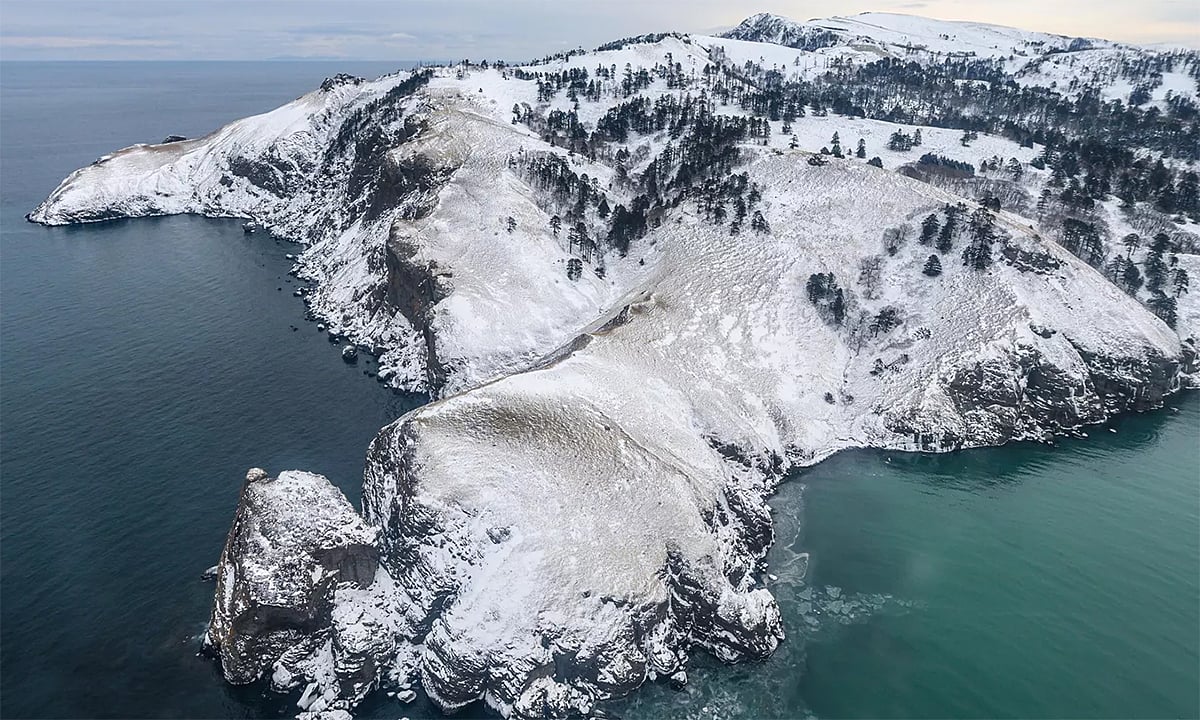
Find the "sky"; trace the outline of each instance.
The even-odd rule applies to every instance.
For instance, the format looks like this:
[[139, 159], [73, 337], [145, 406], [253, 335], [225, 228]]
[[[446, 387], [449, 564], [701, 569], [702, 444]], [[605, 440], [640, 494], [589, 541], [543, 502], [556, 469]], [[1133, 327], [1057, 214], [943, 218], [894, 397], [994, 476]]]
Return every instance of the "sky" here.
[[826, 0], [741, 2], [733, 0], [345, 0], [319, 2], [315, 0], [0, 0], [0, 60], [252, 60], [275, 59], [418, 60], [487, 59], [525, 60], [580, 46], [589, 48], [617, 38], [656, 31], [718, 32], [757, 12], [772, 12], [800, 20], [870, 11], [898, 12], [946, 19], [986, 22], [1068, 35], [1099, 37], [1143, 44], [1165, 42], [1200, 47], [1200, 0]]

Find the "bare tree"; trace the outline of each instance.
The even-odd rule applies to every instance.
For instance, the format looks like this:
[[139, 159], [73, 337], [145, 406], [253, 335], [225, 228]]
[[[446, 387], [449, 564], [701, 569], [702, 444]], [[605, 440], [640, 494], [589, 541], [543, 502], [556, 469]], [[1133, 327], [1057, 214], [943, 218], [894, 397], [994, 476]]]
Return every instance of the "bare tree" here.
[[882, 272], [882, 258], [876, 255], [865, 257], [860, 261], [858, 281], [863, 291], [863, 297], [868, 300], [877, 299]]

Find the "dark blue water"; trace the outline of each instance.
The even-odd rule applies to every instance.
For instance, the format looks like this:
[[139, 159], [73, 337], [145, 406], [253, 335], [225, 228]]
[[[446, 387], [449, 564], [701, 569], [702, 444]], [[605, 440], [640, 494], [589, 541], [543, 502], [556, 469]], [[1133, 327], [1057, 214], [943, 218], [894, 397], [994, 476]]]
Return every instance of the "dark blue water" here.
[[223, 683], [211, 662], [195, 657], [195, 636], [203, 630], [213, 588], [199, 577], [218, 558], [247, 467], [302, 468], [325, 474], [357, 502], [366, 446], [379, 428], [421, 400], [392, 394], [339, 358], [337, 349], [304, 320], [301, 300], [292, 296], [286, 254], [296, 247], [242, 232], [237, 222], [185, 217], [125, 221], [78, 228], [43, 228], [22, 219], [70, 171], [115, 148], [176, 133], [194, 137], [244, 115], [268, 110], [311, 89], [337, 70], [377, 75], [395, 68], [377, 64], [59, 64], [3, 64], [0, 106], [0, 310], [0, 466], [2, 710], [3, 717], [245, 716], [273, 711], [254, 691], [236, 692]]
[[[229, 688], [211, 662], [195, 655], [213, 590], [198, 578], [218, 557], [246, 468], [302, 468], [324, 473], [357, 502], [366, 445], [379, 427], [421, 401], [391, 394], [352, 366], [307, 322], [286, 274], [291, 246], [241, 232], [237, 222], [184, 217], [126, 221], [79, 228], [45, 228], [24, 223], [23, 216], [74, 168], [118, 147], [175, 134], [197, 136], [235, 118], [276, 107], [339, 71], [375, 76], [396, 68], [385, 64], [236, 63], [0, 64], [0, 717], [242, 717], [287, 715], [292, 709], [256, 688]], [[1026, 445], [932, 457], [846, 452], [800, 475], [773, 500], [780, 539], [770, 558], [790, 638], [767, 664], [726, 668], [700, 658], [683, 693], [653, 685], [615, 708], [627, 717], [1197, 717], [1200, 705], [1200, 396], [1177, 398], [1172, 410], [1132, 418], [1056, 448]], [[371, 717], [428, 717], [428, 704], [404, 707], [379, 699], [363, 709]], [[800, 552], [811, 553], [807, 577], [800, 574]]]

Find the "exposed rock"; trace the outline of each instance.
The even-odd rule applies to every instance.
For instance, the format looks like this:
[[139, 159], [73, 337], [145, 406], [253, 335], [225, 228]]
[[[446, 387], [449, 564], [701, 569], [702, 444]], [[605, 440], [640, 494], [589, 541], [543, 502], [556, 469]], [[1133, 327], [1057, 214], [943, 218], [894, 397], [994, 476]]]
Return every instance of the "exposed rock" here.
[[324, 92], [328, 92], [340, 86], [349, 85], [359, 85], [366, 81], [363, 78], [345, 73], [338, 73], [333, 76], [325, 79], [320, 86], [320, 90]]
[[446, 383], [446, 369], [441, 362], [437, 350], [437, 339], [432, 323], [434, 306], [449, 294], [448, 278], [438, 272], [436, 263], [418, 261], [419, 245], [407, 232], [407, 227], [398, 223], [392, 229], [386, 246], [387, 292], [387, 302], [402, 314], [419, 334], [423, 341], [426, 388], [435, 393]]
[[1180, 376], [1181, 364], [1187, 360], [1180, 357], [1167, 357], [1152, 348], [1144, 348], [1140, 353], [1131, 348], [1120, 356], [1097, 352], [1086, 348], [1078, 348], [1081, 357], [1087, 365], [1092, 385], [1109, 415], [1132, 411], [1141, 412], [1161, 407], [1165, 398], [1180, 389], [1182, 380]]
[[804, 50], [816, 50], [834, 45], [843, 39], [839, 35], [824, 28], [802, 25], [784, 17], [764, 13], [760, 13], [746, 19], [736, 27], [724, 33], [723, 37], [740, 40], [756, 42], [767, 42]]
[[[629, 692], [650, 677], [680, 672], [692, 647], [703, 647], [727, 662], [766, 657], [783, 637], [778, 608], [749, 572], [768, 546], [762, 539], [763, 487], [743, 486], [738, 471], [697, 437], [690, 461], [664, 460], [661, 440], [645, 435], [646, 427], [626, 424], [579, 396], [564, 405], [553, 394], [531, 399], [502, 381], [490, 397], [458, 396], [415, 412], [388, 428], [372, 443], [364, 487], [364, 516], [381, 530], [381, 560], [417, 605], [412, 611], [426, 630], [420, 668], [423, 689], [450, 711], [482, 699], [505, 714], [523, 718], [560, 717], [589, 712], [599, 700]], [[744, 487], [744, 500], [728, 503], [707, 494], [727, 483]], [[604, 507], [617, 502], [635, 522], [615, 521]]]
[[1045, 275], [1051, 275], [1062, 266], [1062, 262], [1045, 252], [1030, 252], [1013, 245], [1005, 244], [1001, 251], [1004, 261], [1022, 271], [1038, 273]]
[[375, 530], [365, 525], [339, 491], [321, 476], [291, 470], [271, 479], [264, 470], [254, 468], [247, 474], [233, 523], [218, 566], [216, 597], [204, 644], [218, 654], [226, 680], [238, 685], [255, 681], [282, 660], [286, 664], [300, 657], [307, 657], [329, 642], [335, 607], [335, 595], [340, 588], [363, 589], [374, 584], [378, 562]]

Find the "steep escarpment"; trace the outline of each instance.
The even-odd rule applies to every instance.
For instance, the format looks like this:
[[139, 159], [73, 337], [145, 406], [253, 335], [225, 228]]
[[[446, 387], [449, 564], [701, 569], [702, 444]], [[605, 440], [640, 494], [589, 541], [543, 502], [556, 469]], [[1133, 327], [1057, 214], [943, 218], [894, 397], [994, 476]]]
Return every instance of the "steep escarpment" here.
[[[765, 656], [783, 636], [774, 602], [756, 579], [755, 567], [766, 546], [749, 543], [752, 516], [724, 500], [718, 488], [735, 482], [736, 471], [697, 438], [675, 437], [688, 445], [667, 448], [650, 423], [625, 424], [582, 388], [568, 399], [549, 391], [535, 372], [514, 386], [508, 379], [488, 386], [484, 397], [460, 396], [436, 403], [385, 430], [372, 445], [364, 487], [364, 518], [380, 528], [383, 557], [397, 580], [432, 610], [421, 666], [423, 688], [449, 709], [483, 698], [504, 713], [530, 717], [586, 710], [603, 698], [630, 691], [649, 677], [675, 675], [684, 669], [688, 650], [701, 646], [731, 661]], [[766, 487], [759, 478], [753, 505], [761, 512]]]
[[1119, 413], [1140, 411], [1160, 407], [1166, 396], [1179, 390], [1182, 382], [1178, 358], [1163, 355], [1158, 348], [1146, 347], [1115, 356], [1077, 347], [1078, 358], [1062, 366], [1033, 346], [1019, 345], [1010, 352], [959, 368], [946, 378], [944, 390], [958, 416], [978, 420], [972, 427], [959, 431], [944, 426], [940, 432], [919, 431], [918, 413], [889, 417], [887, 428], [913, 437], [920, 449], [937, 451], [981, 444], [998, 445], [1017, 440], [1046, 440], [1103, 421]]
[[[424, 98], [413, 97], [432, 78], [430, 70], [386, 76], [372, 82], [342, 74], [325, 82], [321, 88], [269, 113], [240, 120], [200, 139], [129, 147], [106, 156], [70, 175], [28, 218], [51, 225], [100, 221], [114, 218], [183, 213], [244, 217], [278, 236], [310, 246], [296, 273], [313, 284], [305, 300], [343, 336], [380, 352], [401, 347], [417, 348], [421, 330], [390, 302], [386, 247], [394, 221], [410, 221], [426, 216], [457, 168], [454, 155], [424, 153], [411, 147], [428, 130], [426, 119], [433, 110]], [[391, 375], [402, 373], [418, 387], [423, 381], [412, 357], [383, 367]]]
[[206, 641], [220, 656], [227, 680], [241, 684], [269, 674], [275, 688], [305, 687], [301, 707], [309, 713], [352, 708], [369, 690], [380, 686], [406, 693], [415, 680], [442, 707], [450, 711], [482, 699], [508, 717], [537, 718], [586, 714], [600, 702], [662, 675], [683, 683], [690, 651], [702, 648], [729, 662], [764, 658], [783, 637], [778, 608], [758, 579], [758, 564], [769, 545], [769, 517], [763, 501], [775, 482], [722, 457], [698, 437], [656, 435], [654, 424], [611, 416], [581, 392], [564, 405], [561, 397], [500, 383], [491, 399], [450, 399], [430, 406], [383, 431], [370, 448], [364, 494], [363, 523], [325, 479], [295, 471], [272, 478], [251, 470], [220, 565], [217, 600]]
[[417, 354], [420, 364], [425, 370], [425, 386], [434, 390], [443, 387], [446, 381], [446, 370], [438, 355], [436, 334], [433, 327], [434, 307], [449, 294], [449, 273], [440, 272], [435, 260], [422, 262], [419, 258], [419, 246], [399, 227], [394, 227], [385, 249], [386, 277], [386, 301], [406, 319], [419, 335], [423, 346]]
[[281, 691], [304, 685], [300, 708], [314, 713], [351, 708], [378, 684], [405, 626], [398, 593], [378, 561], [377, 530], [366, 525], [337, 489], [323, 477], [299, 471], [283, 472], [273, 479], [260, 469], [252, 469], [246, 477], [236, 515], [218, 566], [216, 599], [203, 645], [218, 657], [226, 680], [241, 685], [269, 676], [272, 688]]

